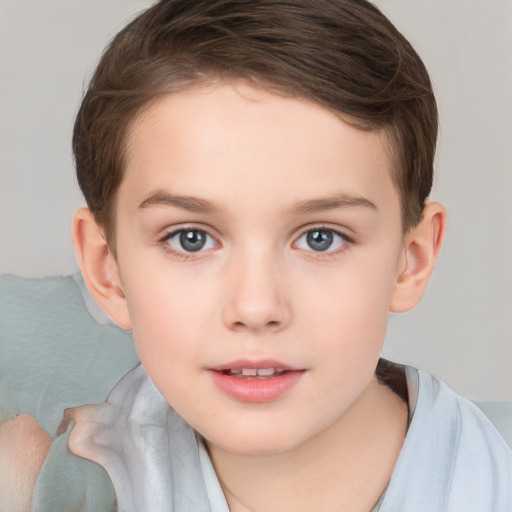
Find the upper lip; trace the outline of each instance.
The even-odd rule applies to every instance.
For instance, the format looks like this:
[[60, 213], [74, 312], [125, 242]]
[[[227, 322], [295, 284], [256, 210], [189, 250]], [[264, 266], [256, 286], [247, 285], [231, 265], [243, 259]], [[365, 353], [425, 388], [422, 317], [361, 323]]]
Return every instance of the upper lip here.
[[210, 367], [209, 369], [213, 371], [224, 371], [232, 369], [258, 369], [273, 368], [288, 371], [293, 371], [302, 370], [301, 368], [295, 367], [277, 360], [269, 359], [255, 360], [239, 359], [226, 363]]

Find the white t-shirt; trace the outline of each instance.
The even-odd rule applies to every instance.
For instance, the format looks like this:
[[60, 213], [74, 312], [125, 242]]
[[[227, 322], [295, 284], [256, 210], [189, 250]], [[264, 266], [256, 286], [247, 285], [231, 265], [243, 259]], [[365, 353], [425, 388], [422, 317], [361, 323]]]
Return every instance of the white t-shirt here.
[[[230, 512], [207, 452], [200, 438], [188, 424], [175, 413], [153, 384], [143, 368], [139, 366], [120, 381], [105, 404], [80, 408], [77, 414], [74, 439], [80, 455], [101, 464], [110, 475], [117, 495], [119, 512], [190, 512]], [[410, 424], [403, 447], [390, 481], [374, 512], [512, 512], [512, 452], [491, 423], [474, 405], [456, 394], [444, 383], [427, 373], [406, 366], [406, 375], [409, 398]]]

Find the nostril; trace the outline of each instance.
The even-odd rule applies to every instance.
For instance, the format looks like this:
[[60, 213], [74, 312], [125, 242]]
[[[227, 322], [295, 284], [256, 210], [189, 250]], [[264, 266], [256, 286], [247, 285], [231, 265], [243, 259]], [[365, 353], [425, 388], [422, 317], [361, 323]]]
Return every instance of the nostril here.
[[237, 321], [232, 324], [232, 328], [236, 330], [250, 329], [254, 330], [255, 329], [269, 329], [273, 330], [277, 329], [281, 326], [281, 322], [273, 320], [266, 322], [262, 322], [259, 327], [254, 323], [249, 322]]

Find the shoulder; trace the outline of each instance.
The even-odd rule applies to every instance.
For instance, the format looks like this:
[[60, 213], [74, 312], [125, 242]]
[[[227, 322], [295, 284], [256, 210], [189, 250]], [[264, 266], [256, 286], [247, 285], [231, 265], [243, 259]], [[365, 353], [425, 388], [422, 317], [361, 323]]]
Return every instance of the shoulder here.
[[95, 462], [105, 469], [111, 480], [116, 493], [119, 511], [128, 512], [147, 510], [154, 512], [168, 511], [168, 504], [173, 503], [178, 510], [206, 510], [207, 497], [195, 432], [169, 405], [154, 385], [142, 366], [138, 366], [121, 380], [111, 392], [107, 401], [103, 404], [76, 408], [69, 414], [74, 423], [68, 445], [72, 453]]
[[388, 504], [401, 510], [416, 510], [477, 511], [488, 510], [508, 512], [512, 509], [512, 452], [493, 425], [477, 407], [456, 393], [443, 382], [425, 372], [407, 367], [406, 371], [410, 394], [416, 401], [407, 435], [387, 492], [382, 511], [388, 510]]

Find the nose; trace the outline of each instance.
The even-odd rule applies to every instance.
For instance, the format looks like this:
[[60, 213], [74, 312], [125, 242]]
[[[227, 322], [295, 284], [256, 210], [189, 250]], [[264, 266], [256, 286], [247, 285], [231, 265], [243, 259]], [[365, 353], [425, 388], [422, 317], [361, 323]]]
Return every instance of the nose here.
[[224, 323], [230, 330], [258, 332], [274, 332], [279, 331], [287, 327], [291, 318], [291, 310], [283, 270], [274, 257], [261, 255], [243, 256], [236, 262], [231, 262], [227, 286], [228, 291], [222, 314]]

